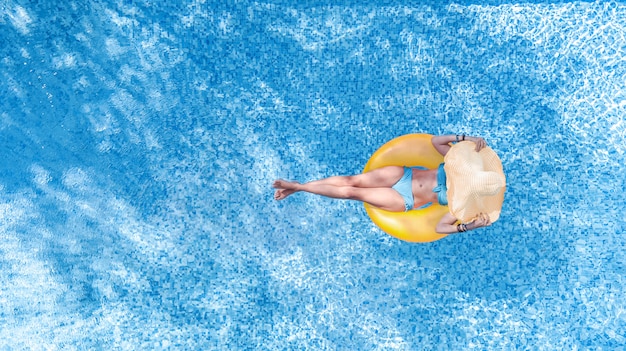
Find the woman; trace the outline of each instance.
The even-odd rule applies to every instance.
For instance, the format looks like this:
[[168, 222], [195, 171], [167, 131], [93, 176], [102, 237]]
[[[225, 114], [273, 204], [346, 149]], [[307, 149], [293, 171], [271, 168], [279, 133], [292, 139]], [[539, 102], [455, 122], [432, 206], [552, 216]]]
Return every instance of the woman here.
[[[439, 153], [445, 157], [445, 162], [436, 169], [427, 169], [420, 167], [387, 166], [361, 174], [350, 176], [335, 176], [302, 184], [283, 180], [276, 180], [272, 186], [277, 189], [274, 196], [275, 200], [282, 200], [296, 192], [302, 191], [333, 198], [358, 200], [387, 211], [401, 212], [424, 207], [436, 201], [440, 204], [449, 206], [450, 212], [443, 216], [435, 229], [438, 233], [447, 234], [462, 232], [488, 226], [499, 217], [505, 186], [505, 181], [500, 160], [488, 146], [483, 138], [457, 135], [444, 135], [432, 137], [432, 144]], [[450, 205], [447, 197], [452, 193], [450, 200]]]

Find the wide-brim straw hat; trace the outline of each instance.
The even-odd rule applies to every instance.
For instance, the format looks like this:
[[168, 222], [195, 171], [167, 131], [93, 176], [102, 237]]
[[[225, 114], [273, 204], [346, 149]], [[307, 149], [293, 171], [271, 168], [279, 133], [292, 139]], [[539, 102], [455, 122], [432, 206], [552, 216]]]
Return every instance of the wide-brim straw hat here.
[[501, 161], [495, 152], [490, 147], [485, 147], [476, 153], [475, 143], [470, 141], [464, 141], [453, 145], [444, 158], [445, 165], [448, 205], [450, 213], [463, 222], [471, 222], [481, 213], [487, 214], [493, 224], [499, 217], [503, 203], [506, 186], [506, 181]]

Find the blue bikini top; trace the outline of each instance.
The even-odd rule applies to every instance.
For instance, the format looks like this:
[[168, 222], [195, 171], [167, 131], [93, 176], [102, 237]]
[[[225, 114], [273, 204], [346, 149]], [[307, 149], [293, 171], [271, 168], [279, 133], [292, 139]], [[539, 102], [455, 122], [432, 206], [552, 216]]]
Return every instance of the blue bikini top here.
[[448, 205], [446, 179], [446, 175], [444, 167], [444, 163], [440, 163], [437, 174], [437, 186], [433, 190], [437, 195], [438, 201], [440, 205]]

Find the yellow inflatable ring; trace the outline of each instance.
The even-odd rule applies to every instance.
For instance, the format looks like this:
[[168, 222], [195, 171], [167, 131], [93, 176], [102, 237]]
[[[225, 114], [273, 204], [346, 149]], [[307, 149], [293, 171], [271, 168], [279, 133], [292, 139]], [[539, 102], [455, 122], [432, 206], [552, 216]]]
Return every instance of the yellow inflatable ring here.
[[[399, 239], [410, 242], [431, 242], [442, 238], [447, 235], [435, 232], [435, 227], [444, 214], [448, 213], [448, 208], [435, 203], [425, 209], [402, 212], [389, 212], [365, 203], [366, 212], [374, 223], [385, 232]], [[386, 143], [373, 154], [364, 168], [363, 172], [391, 165], [400, 166], [422, 166], [432, 169], [437, 168], [443, 161], [443, 157], [434, 147], [431, 142], [433, 136], [429, 134], [409, 134], [394, 139]]]

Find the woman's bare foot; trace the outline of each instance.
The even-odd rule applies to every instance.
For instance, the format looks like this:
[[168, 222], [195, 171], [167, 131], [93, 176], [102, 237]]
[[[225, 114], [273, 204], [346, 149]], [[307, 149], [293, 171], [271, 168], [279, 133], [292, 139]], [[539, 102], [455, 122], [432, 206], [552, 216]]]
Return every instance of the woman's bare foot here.
[[278, 179], [280, 180], [276, 180], [273, 184], [273, 187], [277, 189], [274, 195], [274, 199], [277, 200], [282, 200], [286, 198], [288, 196], [296, 192], [296, 186], [299, 184], [296, 182], [290, 182], [283, 180]]
[[279, 189], [275, 191], [274, 198], [276, 200], [282, 200], [286, 198], [288, 196], [292, 194], [297, 191], [291, 189]]

